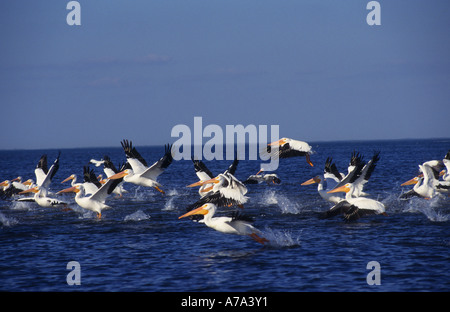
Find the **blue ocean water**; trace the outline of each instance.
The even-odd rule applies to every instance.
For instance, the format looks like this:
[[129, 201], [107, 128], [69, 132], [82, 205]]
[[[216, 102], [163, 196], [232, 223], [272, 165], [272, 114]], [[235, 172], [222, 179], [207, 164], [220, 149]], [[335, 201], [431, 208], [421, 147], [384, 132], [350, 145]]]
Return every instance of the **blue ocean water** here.
[[[68, 291], [225, 292], [383, 291], [450, 291], [450, 198], [399, 200], [399, 195], [410, 188], [399, 185], [417, 175], [419, 164], [432, 159], [442, 159], [450, 148], [450, 139], [423, 140], [324, 142], [310, 143], [316, 153], [310, 157], [315, 167], [310, 167], [303, 158], [281, 159], [277, 173], [283, 182], [279, 185], [248, 185], [248, 201], [243, 212], [255, 218], [255, 224], [271, 242], [265, 247], [247, 237], [223, 234], [187, 219], [178, 219], [185, 211], [185, 207], [199, 198], [198, 189], [185, 186], [198, 181], [191, 160], [174, 161], [158, 179], [166, 193], [162, 194], [155, 190], [126, 184], [127, 193], [121, 198], [111, 197], [107, 202], [113, 208], [103, 211], [101, 221], [94, 214], [77, 206], [71, 194], [58, 195], [70, 203], [71, 211], [41, 208], [35, 204], [0, 200], [0, 291]], [[388, 216], [369, 216], [354, 222], [344, 222], [341, 218], [319, 219], [318, 214], [332, 207], [318, 196], [316, 185], [300, 186], [301, 183], [322, 172], [326, 157], [332, 157], [341, 172], [346, 172], [352, 150], [360, 151], [368, 161], [374, 150], [379, 150], [381, 158], [365, 190], [370, 197], [385, 203]], [[126, 160], [120, 144], [113, 148], [81, 149], [62, 149], [59, 169], [50, 188], [55, 192], [68, 187], [60, 182], [73, 173], [81, 177], [83, 166], [92, 158], [99, 159], [108, 154], [116, 165]], [[33, 178], [36, 164], [42, 154], [48, 154], [49, 167], [57, 155], [59, 150], [0, 151], [0, 180], [11, 179], [21, 175], [23, 179]], [[259, 170], [260, 161], [241, 160], [235, 175], [242, 181]], [[164, 147], [137, 147], [142, 156], [151, 164], [163, 155]], [[65, 278], [72, 271], [66, 267], [71, 260], [80, 263], [80, 285], [68, 285]], [[380, 266], [380, 285], [369, 285], [366, 277], [373, 271], [366, 264], [376, 260]], [[232, 161], [204, 161], [215, 175], [224, 171]], [[99, 175], [103, 168], [91, 166]], [[218, 214], [226, 214], [231, 209], [222, 209]]]

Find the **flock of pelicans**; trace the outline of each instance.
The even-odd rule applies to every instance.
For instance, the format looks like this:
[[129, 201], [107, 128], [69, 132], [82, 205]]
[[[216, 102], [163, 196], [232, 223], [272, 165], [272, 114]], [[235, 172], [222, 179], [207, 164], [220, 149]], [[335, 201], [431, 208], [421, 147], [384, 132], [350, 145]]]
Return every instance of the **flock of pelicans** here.
[[[213, 217], [219, 207], [234, 206], [241, 208], [248, 201], [246, 185], [265, 182], [277, 184], [281, 182], [276, 174], [262, 174], [261, 171], [241, 183], [234, 175], [238, 162], [237, 157], [226, 171], [216, 176], [211, 173], [203, 162], [192, 158], [193, 164], [199, 181], [187, 187], [199, 187], [200, 199], [187, 207], [187, 212], [179, 217], [179, 219], [187, 217], [194, 221], [203, 223], [207, 226], [224, 233], [247, 235], [263, 245], [268, 241], [257, 228], [253, 227], [251, 218], [240, 213], [239, 209], [229, 217]], [[162, 187], [156, 179], [173, 161], [171, 145], [166, 145], [164, 155], [150, 167], [130, 141], [125, 140], [121, 142], [127, 161], [117, 169], [107, 155], [101, 160], [90, 160], [96, 167], [103, 165], [106, 179], [96, 176], [88, 166], [84, 167], [83, 183], [77, 183], [76, 175], [69, 176], [62, 183], [72, 180], [71, 185], [55, 194], [75, 192], [75, 203], [81, 207], [96, 212], [99, 219], [103, 210], [111, 207], [106, 204], [107, 197], [113, 193], [120, 197], [124, 191], [123, 183], [131, 183], [145, 187], [151, 187], [164, 194]], [[367, 197], [363, 190], [379, 160], [379, 152], [375, 152], [366, 164], [359, 153], [353, 152], [346, 174], [339, 172], [330, 157], [326, 161], [323, 174], [315, 176], [301, 185], [318, 184], [317, 191], [323, 199], [334, 205], [321, 215], [326, 218], [342, 215], [345, 220], [355, 220], [367, 215], [385, 214], [385, 207], [383, 203]], [[34, 202], [43, 207], [67, 207], [67, 203], [50, 196], [49, 187], [53, 178], [59, 167], [59, 155], [49, 169], [47, 163], [47, 156], [43, 155], [37, 165], [35, 171], [36, 181], [31, 180], [23, 181], [21, 177], [0, 183], [0, 198]], [[442, 160], [432, 160], [419, 165], [420, 174], [402, 185], [414, 185], [413, 189], [401, 195], [402, 199], [418, 196], [429, 199], [444, 193], [450, 194], [450, 150]], [[278, 158], [305, 157], [308, 164], [313, 166], [310, 157], [312, 149], [308, 143], [287, 138], [268, 144], [267, 153], [276, 147], [274, 154]], [[34, 194], [31, 198], [21, 196], [30, 193]]]

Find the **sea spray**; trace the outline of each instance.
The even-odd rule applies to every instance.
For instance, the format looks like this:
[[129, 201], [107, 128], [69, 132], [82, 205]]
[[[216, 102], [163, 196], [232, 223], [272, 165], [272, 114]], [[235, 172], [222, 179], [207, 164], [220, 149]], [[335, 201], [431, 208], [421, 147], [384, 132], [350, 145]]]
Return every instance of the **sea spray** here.
[[409, 200], [405, 206], [403, 212], [419, 212], [425, 215], [430, 221], [437, 222], [444, 222], [449, 220], [449, 211], [442, 210], [443, 207], [441, 201], [441, 197], [437, 197], [430, 199], [426, 199], [417, 197]]
[[1, 213], [0, 214], [0, 225], [6, 227], [10, 227], [15, 225], [18, 224], [18, 220], [12, 217], [8, 217]]
[[265, 192], [262, 198], [262, 200], [261, 204], [264, 205], [277, 205], [280, 209], [283, 214], [296, 214], [300, 213], [301, 209], [301, 206], [297, 203], [292, 201], [287, 197], [283, 195], [277, 194], [275, 191], [271, 190]]
[[268, 227], [266, 227], [263, 232], [263, 236], [269, 241], [266, 244], [266, 246], [271, 247], [290, 247], [299, 246], [300, 244], [300, 237], [298, 236], [294, 236], [290, 231], [284, 230], [274, 230]]
[[171, 211], [176, 209], [176, 208], [173, 202], [176, 197], [171, 197], [171, 198], [167, 200], [163, 208], [161, 209], [164, 211]]
[[124, 221], [141, 221], [150, 219], [150, 216], [142, 211], [143, 210], [139, 210], [129, 215], [125, 216]]

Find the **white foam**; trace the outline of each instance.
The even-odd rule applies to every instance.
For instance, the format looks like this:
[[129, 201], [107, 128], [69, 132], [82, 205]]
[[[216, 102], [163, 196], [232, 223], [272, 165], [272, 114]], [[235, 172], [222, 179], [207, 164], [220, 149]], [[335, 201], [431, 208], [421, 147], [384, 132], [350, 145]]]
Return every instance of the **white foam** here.
[[10, 227], [14, 225], [18, 224], [18, 220], [12, 217], [8, 217], [1, 213], [0, 214], [0, 223], [1, 225], [6, 227]]
[[129, 215], [125, 216], [124, 221], [139, 221], [146, 220], [150, 219], [150, 216], [145, 213], [141, 210], [139, 210]]
[[267, 227], [262, 232], [262, 236], [268, 240], [269, 242], [266, 243], [266, 246], [273, 247], [288, 247], [299, 246], [300, 244], [300, 237], [298, 236], [294, 236], [291, 232], [284, 230], [272, 230], [271, 228]]

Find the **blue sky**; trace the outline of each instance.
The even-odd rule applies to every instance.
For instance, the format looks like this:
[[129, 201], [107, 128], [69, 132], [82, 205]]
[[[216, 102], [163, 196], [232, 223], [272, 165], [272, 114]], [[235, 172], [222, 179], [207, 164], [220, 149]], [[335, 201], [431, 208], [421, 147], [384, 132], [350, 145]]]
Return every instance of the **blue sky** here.
[[0, 92], [1, 114], [0, 149], [21, 149], [119, 146], [122, 139], [127, 138], [139, 145], [157, 145], [175, 141], [170, 130], [179, 123], [193, 127], [193, 116], [203, 116], [203, 124], [279, 125], [280, 135], [308, 141], [361, 140], [413, 138], [449, 137], [450, 95], [450, 1], [417, 1], [411, 0], [381, 1], [381, 26], [369, 26], [366, 22], [368, 1], [272, 0], [211, 0], [81, 1], [81, 26], [69, 26], [66, 22], [68, 0], [32, 1], [17, 0], [0, 2], [0, 30], [1, 34], [0, 65]]

